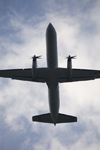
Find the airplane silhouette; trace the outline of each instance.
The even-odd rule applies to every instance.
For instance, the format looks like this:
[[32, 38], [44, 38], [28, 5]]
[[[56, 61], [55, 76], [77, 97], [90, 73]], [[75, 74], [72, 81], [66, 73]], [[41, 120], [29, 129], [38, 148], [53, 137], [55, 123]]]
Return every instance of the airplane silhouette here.
[[57, 35], [55, 29], [51, 23], [50, 22], [46, 30], [46, 42], [47, 60], [47, 68], [37, 68], [37, 59], [40, 59], [41, 56], [36, 56], [35, 54], [32, 58], [32, 63], [33, 61], [32, 68], [24, 69], [20, 69], [4, 70], [0, 70], [0, 77], [9, 78], [19, 80], [35, 82], [41, 82], [46, 83], [48, 88], [49, 102], [50, 113], [34, 116], [32, 118], [33, 121], [48, 123], [52, 123], [55, 125], [58, 123], [64, 123], [77, 122], [77, 117], [68, 115], [62, 114], [59, 113], [59, 100], [60, 102], [59, 95], [59, 83], [70, 82], [80, 81], [93, 80], [97, 78], [100, 78], [100, 72], [99, 70], [95, 70], [77, 69], [73, 69], [72, 66], [72, 59], [75, 59], [76, 56], [70, 56], [70, 54], [67, 58], [67, 68], [59, 68], [58, 65], [57, 46]]

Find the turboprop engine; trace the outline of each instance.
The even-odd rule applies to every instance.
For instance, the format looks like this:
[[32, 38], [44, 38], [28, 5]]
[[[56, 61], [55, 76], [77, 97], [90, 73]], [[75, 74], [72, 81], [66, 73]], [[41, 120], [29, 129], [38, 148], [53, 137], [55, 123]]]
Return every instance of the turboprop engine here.
[[66, 56], [67, 60], [67, 75], [69, 82], [71, 80], [72, 74], [72, 59], [75, 59], [77, 57], [75, 56], [70, 56], [70, 54], [67, 58]]
[[37, 59], [40, 59], [41, 57], [42, 56], [38, 56], [34, 55], [32, 58], [32, 75], [34, 79], [35, 77], [37, 65]]

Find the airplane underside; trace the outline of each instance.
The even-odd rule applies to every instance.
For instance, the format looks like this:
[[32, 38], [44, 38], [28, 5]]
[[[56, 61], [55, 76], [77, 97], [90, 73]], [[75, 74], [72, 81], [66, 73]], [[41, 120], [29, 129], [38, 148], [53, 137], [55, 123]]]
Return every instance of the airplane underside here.
[[55, 72], [52, 71], [56, 68], [58, 68], [58, 64], [57, 47], [57, 41], [56, 32], [54, 28], [51, 23], [50, 23], [47, 28], [46, 33], [46, 39], [47, 55], [47, 66], [51, 71], [49, 72], [51, 72], [46, 83], [47, 83], [48, 88], [49, 102], [50, 112], [49, 114], [45, 114], [37, 116], [33, 116], [32, 119], [34, 121], [49, 123], [54, 123], [52, 124], [56, 125], [56, 123], [75, 122], [77, 121], [77, 118], [75, 117], [62, 114], [59, 113], [59, 84], [57, 76]]
[[72, 66], [72, 59], [75, 59], [76, 56], [70, 56], [66, 57], [67, 59], [67, 67], [65, 68], [59, 68], [58, 65], [57, 46], [57, 35], [55, 30], [51, 23], [50, 23], [47, 28], [46, 33], [46, 42], [47, 62], [47, 67], [45, 68], [38, 68], [37, 65], [37, 59], [38, 59], [42, 56], [38, 56], [34, 55], [32, 58], [32, 68], [20, 69], [0, 70], [0, 77], [6, 78], [10, 78], [16, 80], [26, 81], [35, 82], [39, 82], [46, 83], [48, 88], [49, 105], [50, 113], [46, 114], [39, 115], [35, 116], [32, 117], [32, 121], [42, 122], [47, 123], [52, 123], [55, 125], [58, 123], [64, 123], [73, 122], [77, 122], [77, 117], [68, 115], [62, 114], [59, 113], [59, 107], [60, 103], [59, 94], [59, 83], [70, 82], [84, 81], [97, 79], [100, 78], [100, 70], [79, 69], [73, 69]]

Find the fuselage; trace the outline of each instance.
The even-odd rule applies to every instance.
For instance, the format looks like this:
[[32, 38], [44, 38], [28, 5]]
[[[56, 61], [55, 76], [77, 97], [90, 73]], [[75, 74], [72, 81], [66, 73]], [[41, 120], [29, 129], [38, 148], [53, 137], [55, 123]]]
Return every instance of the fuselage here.
[[49, 78], [47, 82], [48, 90], [49, 100], [49, 104], [51, 116], [54, 123], [55, 125], [56, 123], [59, 110], [59, 87], [58, 82], [56, 78], [56, 76], [53, 71], [53, 69], [58, 67], [58, 63], [57, 48], [57, 35], [55, 30], [51, 23], [50, 23], [47, 28], [46, 33], [46, 41], [47, 57], [47, 66], [50, 70], [50, 74]]

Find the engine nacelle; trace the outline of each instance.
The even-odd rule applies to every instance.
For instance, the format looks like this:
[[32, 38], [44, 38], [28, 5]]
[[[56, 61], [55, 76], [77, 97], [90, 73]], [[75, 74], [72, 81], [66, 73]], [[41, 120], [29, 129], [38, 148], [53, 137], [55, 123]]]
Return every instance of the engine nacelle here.
[[71, 56], [69, 54], [67, 62], [67, 76], [69, 80], [71, 79], [72, 75], [72, 65]]
[[37, 63], [37, 59], [40, 59], [41, 56], [37, 56], [35, 54], [32, 58], [32, 77], [35, 78], [36, 77], [36, 73]]
[[71, 80], [72, 76], [72, 59], [75, 59], [76, 56], [70, 56], [70, 55], [66, 58], [68, 59], [67, 62], [67, 75], [69, 82]]
[[37, 62], [35, 54], [34, 57], [31, 58], [33, 58], [32, 63], [32, 75], [34, 79], [35, 77], [37, 65]]

